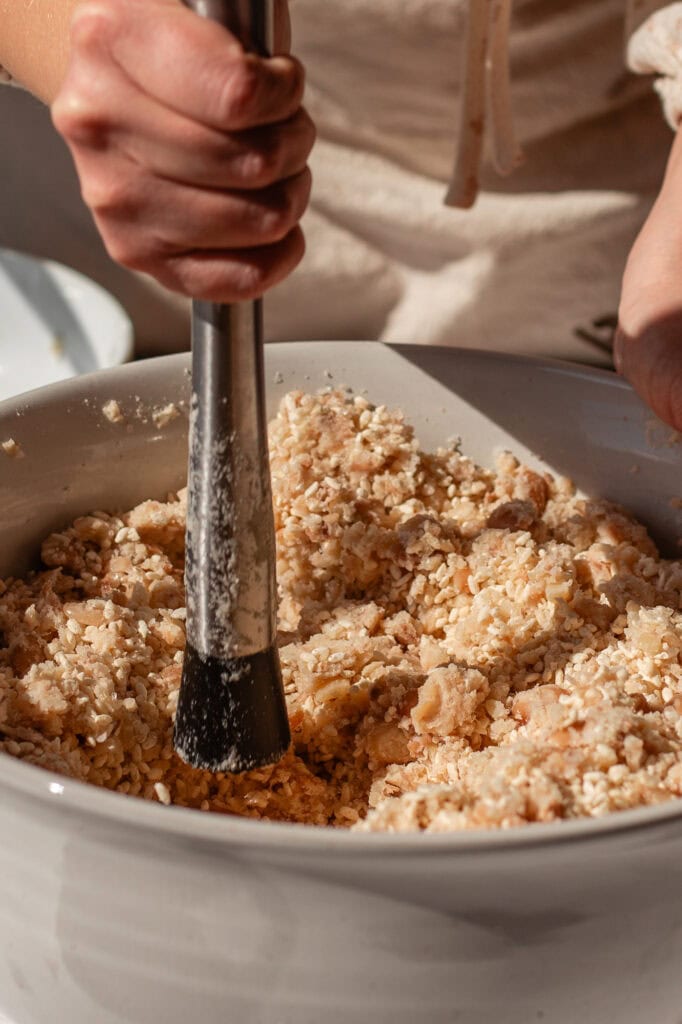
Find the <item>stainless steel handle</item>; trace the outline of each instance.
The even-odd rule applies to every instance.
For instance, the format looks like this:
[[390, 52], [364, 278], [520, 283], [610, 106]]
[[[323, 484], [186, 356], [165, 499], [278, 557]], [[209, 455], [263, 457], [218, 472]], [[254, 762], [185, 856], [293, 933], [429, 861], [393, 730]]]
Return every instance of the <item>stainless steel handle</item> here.
[[[275, 646], [276, 631], [275, 545], [267, 445], [263, 356], [262, 305], [260, 301], [229, 306], [194, 301], [192, 318], [193, 390], [190, 425], [190, 445], [187, 532], [187, 630], [199, 654], [227, 659], [255, 654]], [[270, 54], [274, 36], [274, 6], [272, 0], [184, 0], [190, 8], [225, 25], [249, 51]]]
[[219, 22], [231, 31], [247, 50], [267, 55], [272, 54], [274, 42], [274, 0], [184, 0], [186, 5], [200, 15]]

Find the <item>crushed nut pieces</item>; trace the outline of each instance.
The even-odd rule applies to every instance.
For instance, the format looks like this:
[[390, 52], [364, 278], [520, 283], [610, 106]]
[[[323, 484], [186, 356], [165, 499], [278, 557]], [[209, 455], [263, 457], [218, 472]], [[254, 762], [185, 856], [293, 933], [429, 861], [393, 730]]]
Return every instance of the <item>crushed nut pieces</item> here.
[[335, 391], [314, 396], [295, 392], [285, 396], [270, 433], [280, 595], [280, 649], [293, 736], [293, 747], [278, 765], [233, 777], [190, 769], [174, 755], [171, 735], [184, 649], [184, 494], [142, 504], [121, 517], [98, 512], [47, 538], [42, 547], [43, 570], [29, 578], [0, 584], [0, 750], [53, 771], [119, 792], [171, 804], [248, 817], [368, 830], [433, 832], [507, 826], [599, 815], [682, 796], [682, 562], [661, 560], [644, 527], [611, 504], [579, 497], [569, 483], [525, 469], [510, 454], [499, 458], [495, 472], [481, 469], [453, 448], [423, 454], [402, 415]]

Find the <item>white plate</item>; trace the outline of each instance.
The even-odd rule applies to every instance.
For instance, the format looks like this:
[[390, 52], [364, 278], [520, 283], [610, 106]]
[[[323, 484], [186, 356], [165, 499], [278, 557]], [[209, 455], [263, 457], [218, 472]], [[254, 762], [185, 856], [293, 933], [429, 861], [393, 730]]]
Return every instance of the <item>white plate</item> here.
[[133, 331], [131, 322], [118, 302], [105, 290], [83, 275], [58, 263], [41, 260], [6, 249], [0, 249], [0, 399], [12, 396], [52, 382], [125, 362], [132, 355]]

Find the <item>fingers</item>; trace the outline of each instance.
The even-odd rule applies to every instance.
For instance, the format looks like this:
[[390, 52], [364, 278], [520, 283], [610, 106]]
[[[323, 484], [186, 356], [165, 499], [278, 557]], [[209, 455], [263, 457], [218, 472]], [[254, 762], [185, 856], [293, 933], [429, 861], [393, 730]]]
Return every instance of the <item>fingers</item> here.
[[212, 252], [201, 251], [181, 254], [165, 262], [162, 270], [157, 276], [161, 283], [170, 289], [192, 297], [218, 303], [230, 303], [256, 299], [291, 273], [302, 259], [305, 249], [304, 237], [300, 228], [296, 227], [281, 241], [273, 246], [251, 250]]
[[614, 361], [618, 370], [631, 384], [658, 417], [678, 430], [682, 430], [682, 290], [679, 272], [682, 237], [678, 200], [682, 178], [677, 178], [678, 166], [674, 158], [669, 164], [666, 182], [629, 254], [623, 279], [619, 312], [619, 326], [614, 343]]
[[206, 188], [257, 189], [298, 174], [305, 168], [315, 140], [315, 128], [307, 113], [300, 108], [288, 121], [238, 132], [222, 132], [191, 120], [157, 105], [144, 94], [138, 94], [127, 81], [114, 81], [101, 71], [96, 77], [97, 86], [86, 89], [72, 80], [70, 86], [53, 106], [53, 122], [71, 144], [95, 150], [118, 149], [133, 161], [161, 177]]
[[57, 115], [62, 133], [100, 148], [104, 132], [108, 135], [107, 146], [116, 147], [133, 161], [159, 177], [198, 187], [232, 189], [261, 189], [281, 180], [293, 177], [305, 170], [315, 139], [315, 128], [308, 114], [301, 108], [287, 122], [238, 132], [221, 132], [197, 123], [171, 111], [162, 111], [144, 96], [136, 98], [131, 89], [131, 95], [120, 97], [121, 111], [110, 108], [104, 121], [99, 117], [90, 118], [80, 109], [67, 125], [68, 117]]
[[241, 46], [228, 31], [216, 23], [200, 17], [172, 0], [155, 0], [142, 4], [137, 0], [90, 0], [76, 9], [72, 24], [71, 51], [85, 61], [100, 59], [105, 50], [131, 81], [157, 101], [184, 116], [220, 130], [240, 130], [287, 120], [300, 108], [304, 87], [304, 72], [298, 61], [286, 55], [265, 59], [244, 52]]
[[83, 193], [84, 199], [93, 212], [112, 256], [125, 265], [155, 273], [170, 256], [188, 250], [248, 249], [280, 242], [298, 223], [307, 205], [310, 193], [311, 177], [308, 168], [295, 176], [258, 191], [245, 192], [199, 189], [149, 177], [140, 177], [135, 167], [120, 161], [101, 174], [87, 173]]
[[[240, 189], [261, 189], [281, 180], [295, 176], [305, 170], [315, 139], [315, 129], [310, 118], [304, 110], [300, 110], [288, 121], [281, 124], [238, 133], [220, 133], [180, 118], [160, 126], [158, 118], [150, 117], [147, 124], [119, 129], [120, 148], [138, 163], [145, 163], [153, 173], [174, 181], [209, 188]], [[136, 119], [144, 113], [140, 105], [135, 113]]]
[[72, 145], [98, 150], [119, 149], [136, 162], [162, 177], [209, 188], [260, 188], [298, 173], [305, 167], [315, 139], [315, 127], [307, 114], [300, 106], [287, 120], [240, 130], [222, 131], [176, 112], [144, 93], [104, 54], [95, 48], [74, 60], [63, 89], [52, 107], [53, 122]]
[[682, 309], [650, 323], [639, 330], [636, 336], [631, 336], [620, 326], [614, 341], [614, 362], [619, 373], [629, 381], [643, 400], [659, 418], [678, 430], [682, 430]]
[[265, 60], [247, 55], [227, 31], [170, 0], [85, 0], [76, 12], [70, 70], [52, 109], [53, 122], [69, 144], [78, 171], [83, 198], [90, 208], [111, 258], [127, 267], [149, 273], [166, 286], [194, 297], [226, 302], [256, 297], [291, 271], [303, 254], [303, 237], [297, 225], [308, 202], [311, 184], [307, 161], [315, 136], [311, 120], [300, 105], [304, 77], [297, 62], [285, 57]]

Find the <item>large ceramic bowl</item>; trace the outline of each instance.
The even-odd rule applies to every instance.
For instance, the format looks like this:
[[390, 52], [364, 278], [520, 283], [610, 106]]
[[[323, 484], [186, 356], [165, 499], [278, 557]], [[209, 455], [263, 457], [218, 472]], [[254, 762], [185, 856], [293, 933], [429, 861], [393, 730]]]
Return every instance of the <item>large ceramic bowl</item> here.
[[[0, 755], [0, 1012], [13, 1024], [365, 1024], [535, 1024], [679, 1024], [682, 1002], [682, 802], [599, 819], [491, 833], [381, 836], [251, 822], [151, 804], [85, 787]], [[670, 545], [682, 534], [678, 503], [682, 450], [669, 430], [656, 422], [621, 381], [609, 374], [562, 365], [467, 352], [360, 344], [306, 344], [274, 346], [266, 355], [270, 406], [289, 388], [343, 384], [405, 409], [427, 446], [459, 434], [465, 450], [486, 463], [502, 445], [546, 462], [592, 492], [629, 504]], [[94, 507], [120, 508], [179, 486], [184, 476], [186, 417], [158, 429], [150, 412], [170, 400], [180, 403], [188, 397], [187, 361], [177, 356], [66, 382], [0, 405], [0, 441], [12, 437], [23, 447], [24, 459], [0, 458], [0, 572], [21, 571], [29, 565], [45, 532]], [[110, 398], [119, 401], [128, 423], [109, 423], [100, 410]]]

